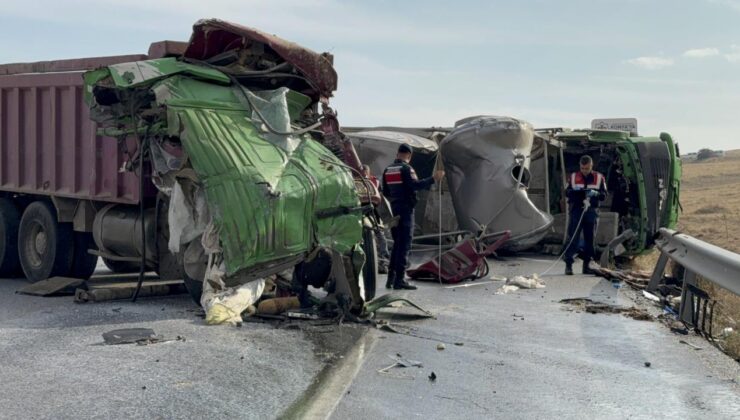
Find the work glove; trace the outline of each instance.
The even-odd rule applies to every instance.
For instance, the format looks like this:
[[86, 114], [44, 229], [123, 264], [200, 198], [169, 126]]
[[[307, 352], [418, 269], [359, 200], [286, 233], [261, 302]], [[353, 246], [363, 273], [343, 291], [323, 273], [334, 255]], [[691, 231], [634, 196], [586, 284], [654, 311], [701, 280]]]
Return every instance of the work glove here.
[[599, 193], [595, 190], [588, 190], [586, 194], [587, 197], [590, 198], [597, 197]]

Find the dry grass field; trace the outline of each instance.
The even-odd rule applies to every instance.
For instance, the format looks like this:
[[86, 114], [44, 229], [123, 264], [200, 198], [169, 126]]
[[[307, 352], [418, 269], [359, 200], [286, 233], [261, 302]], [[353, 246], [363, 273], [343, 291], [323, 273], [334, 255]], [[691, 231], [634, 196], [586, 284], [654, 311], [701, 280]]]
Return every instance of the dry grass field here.
[[[740, 254], [740, 150], [727, 151], [725, 157], [696, 162], [684, 162], [680, 200], [683, 210], [679, 218], [678, 230], [702, 240]], [[701, 287], [709, 292], [711, 296], [719, 302], [719, 314], [714, 325], [714, 332], [729, 327], [735, 331], [723, 340], [724, 347], [735, 359], [740, 358], [740, 297], [718, 287], [714, 287], [711, 283], [704, 282]]]

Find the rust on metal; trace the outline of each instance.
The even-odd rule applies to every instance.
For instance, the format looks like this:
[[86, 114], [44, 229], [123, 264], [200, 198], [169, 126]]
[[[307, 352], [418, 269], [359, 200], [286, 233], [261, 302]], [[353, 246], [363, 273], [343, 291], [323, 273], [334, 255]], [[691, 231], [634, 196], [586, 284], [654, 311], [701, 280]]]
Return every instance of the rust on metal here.
[[261, 43], [270, 48], [284, 60], [301, 71], [316, 89], [313, 96], [330, 97], [337, 88], [337, 74], [332, 64], [333, 58], [329, 53], [320, 54], [297, 44], [252, 28], [216, 19], [208, 19], [197, 21], [193, 27], [193, 32], [184, 56], [188, 58], [199, 60], [206, 60], [222, 53], [239, 48], [243, 48], [254, 42]]

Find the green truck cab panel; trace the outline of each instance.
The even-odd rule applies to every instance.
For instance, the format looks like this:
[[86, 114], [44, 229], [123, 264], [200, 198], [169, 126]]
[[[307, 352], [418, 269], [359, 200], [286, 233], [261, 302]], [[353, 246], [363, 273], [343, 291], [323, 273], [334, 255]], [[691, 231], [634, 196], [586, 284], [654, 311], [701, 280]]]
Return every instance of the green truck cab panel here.
[[[348, 256], [362, 240], [362, 213], [351, 172], [335, 155], [308, 135], [284, 135], [272, 133], [244, 99], [242, 93], [222, 72], [169, 59], [161, 59], [112, 66], [85, 74], [87, 93], [92, 94], [94, 85], [117, 90], [122, 97], [153, 97], [158, 109], [165, 111], [152, 126], [160, 130], [153, 134], [178, 138], [205, 192], [209, 209], [219, 233], [227, 275], [251, 268], [308, 254], [318, 247], [328, 248]], [[288, 124], [281, 129], [290, 130], [290, 125], [311, 102], [311, 98], [286, 88], [271, 91], [254, 92], [253, 103], [265, 105], [259, 112], [273, 125]], [[122, 125], [127, 123], [127, 116], [120, 107], [118, 117]]]
[[617, 163], [622, 176], [627, 182], [623, 191], [619, 191], [629, 204], [629, 208], [620, 216], [620, 231], [629, 228], [635, 232], [636, 237], [624, 244], [627, 251], [624, 255], [639, 255], [651, 249], [654, 236], [661, 227], [675, 228], [678, 219], [681, 164], [676, 145], [669, 134], [661, 133], [659, 137], [633, 137], [627, 132], [608, 130], [584, 130], [580, 131], [561, 133], [557, 138], [565, 143], [565, 149], [598, 146], [603, 150], [615, 150], [618, 162], [608, 162], [608, 169], [598, 168], [605, 173], [609, 186], [613, 173], [612, 169]]

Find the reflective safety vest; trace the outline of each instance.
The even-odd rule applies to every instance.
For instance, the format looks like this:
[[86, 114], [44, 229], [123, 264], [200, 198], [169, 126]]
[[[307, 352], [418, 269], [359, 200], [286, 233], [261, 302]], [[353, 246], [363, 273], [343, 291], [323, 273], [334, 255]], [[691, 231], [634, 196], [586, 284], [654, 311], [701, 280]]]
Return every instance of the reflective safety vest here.
[[570, 179], [570, 184], [571, 188], [576, 189], [588, 189], [599, 190], [603, 187], [604, 191], [606, 191], [606, 184], [605, 177], [600, 173], [596, 171], [592, 171], [590, 178], [591, 183], [587, 183], [587, 178], [579, 171], [575, 171], [577, 172], [572, 173]]

